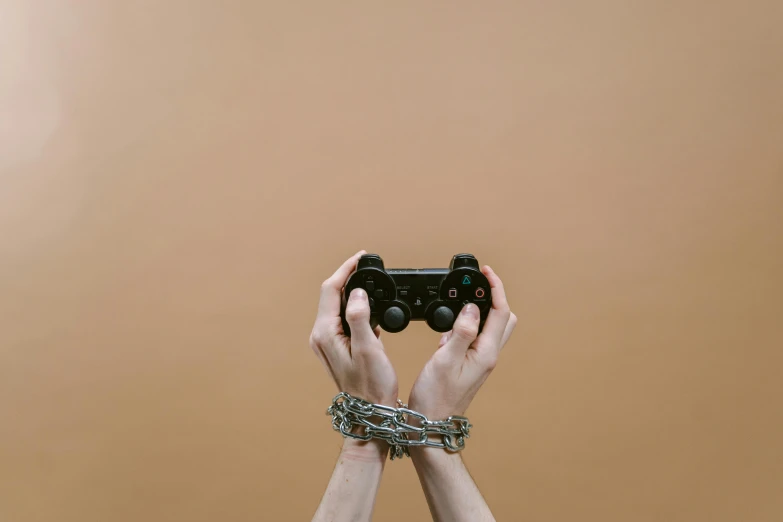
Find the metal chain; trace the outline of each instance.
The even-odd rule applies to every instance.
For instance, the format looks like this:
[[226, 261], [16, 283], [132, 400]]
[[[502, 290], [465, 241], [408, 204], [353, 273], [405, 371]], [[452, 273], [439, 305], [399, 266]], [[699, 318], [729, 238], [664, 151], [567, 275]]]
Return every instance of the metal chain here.
[[[424, 415], [410, 409], [398, 399], [398, 408], [371, 403], [341, 391], [333, 400], [326, 413], [332, 417], [332, 427], [346, 437], [362, 440], [380, 439], [389, 443], [391, 460], [405, 456], [410, 456], [409, 446], [426, 446], [446, 449], [453, 452], [462, 451], [472, 426], [465, 416], [450, 416], [445, 420], [431, 421]], [[352, 433], [354, 426], [364, 426], [363, 433]], [[419, 426], [413, 426], [407, 422], [409, 418], [417, 418]], [[428, 439], [430, 435], [441, 435], [442, 442]]]

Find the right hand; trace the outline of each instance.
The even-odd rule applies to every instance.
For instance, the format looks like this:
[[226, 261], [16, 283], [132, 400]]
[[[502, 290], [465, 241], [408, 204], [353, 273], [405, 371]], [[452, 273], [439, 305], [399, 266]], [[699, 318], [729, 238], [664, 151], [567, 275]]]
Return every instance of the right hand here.
[[431, 420], [444, 420], [452, 415], [463, 415], [473, 398], [496, 365], [500, 352], [516, 326], [517, 318], [510, 310], [501, 280], [488, 265], [481, 268], [490, 283], [492, 295], [492, 306], [481, 334], [478, 335], [480, 318], [477, 306], [471, 303], [463, 307], [455, 322], [452, 330], [443, 334], [438, 349], [427, 363], [414, 384], [409, 399], [409, 408], [425, 415]]

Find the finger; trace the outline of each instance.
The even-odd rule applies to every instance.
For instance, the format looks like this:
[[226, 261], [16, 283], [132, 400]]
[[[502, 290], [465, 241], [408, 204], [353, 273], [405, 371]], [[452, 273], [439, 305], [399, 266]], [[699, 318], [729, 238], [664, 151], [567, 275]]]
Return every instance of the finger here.
[[482, 270], [489, 282], [491, 288], [492, 306], [483, 328], [481, 336], [482, 337], [481, 344], [492, 348], [496, 350], [500, 349], [502, 339], [511, 314], [502, 281], [489, 266], [484, 266]]
[[451, 335], [451, 331], [449, 331], [443, 333], [440, 339], [438, 347], [439, 348], [443, 347], [449, 339]]
[[366, 252], [362, 249], [342, 264], [333, 275], [323, 282], [321, 289], [321, 293], [318, 312], [318, 317], [336, 317], [340, 315], [341, 297], [341, 292], [349, 277], [355, 269], [359, 259]]
[[464, 359], [466, 352], [477, 337], [479, 328], [480, 316], [478, 307], [474, 303], [469, 303], [463, 307], [454, 323], [450, 336], [443, 346], [443, 349], [447, 351], [455, 360], [460, 360]]
[[370, 324], [370, 310], [368, 296], [364, 289], [356, 288], [351, 293], [348, 301], [346, 305], [346, 319], [351, 331], [351, 356], [354, 357], [363, 350], [366, 350], [377, 337]]
[[505, 345], [508, 341], [513, 331], [517, 324], [518, 320], [516, 315], [512, 312], [510, 315], [510, 317], [505, 329], [500, 346], [501, 351]]

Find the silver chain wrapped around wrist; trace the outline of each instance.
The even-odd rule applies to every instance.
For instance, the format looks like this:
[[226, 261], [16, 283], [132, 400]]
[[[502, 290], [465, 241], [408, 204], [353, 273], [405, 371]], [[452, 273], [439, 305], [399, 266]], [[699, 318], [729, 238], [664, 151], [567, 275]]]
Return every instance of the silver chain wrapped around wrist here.
[[[457, 452], [463, 449], [472, 426], [465, 416], [451, 416], [444, 420], [431, 421], [425, 415], [409, 409], [398, 399], [398, 408], [371, 403], [341, 391], [334, 398], [326, 413], [332, 417], [332, 427], [346, 437], [362, 440], [380, 439], [389, 443], [391, 460], [405, 456], [410, 456], [409, 446], [427, 446]], [[428, 439], [430, 435], [440, 435], [443, 442]], [[407, 423], [410, 418], [418, 419], [418, 427]], [[364, 427], [360, 433], [353, 433], [352, 429], [356, 426]]]

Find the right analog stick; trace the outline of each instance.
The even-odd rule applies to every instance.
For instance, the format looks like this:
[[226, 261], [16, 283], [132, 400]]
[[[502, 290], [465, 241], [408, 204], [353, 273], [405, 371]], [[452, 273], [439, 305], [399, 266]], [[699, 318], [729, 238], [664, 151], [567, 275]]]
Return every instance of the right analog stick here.
[[433, 322], [438, 328], [446, 330], [450, 329], [453, 324], [454, 320], [454, 314], [452, 310], [448, 307], [444, 306], [440, 306], [434, 311], [433, 318]]
[[384, 316], [384, 322], [386, 326], [390, 329], [395, 330], [403, 326], [405, 322], [405, 314], [403, 310], [399, 307], [395, 306], [391, 306], [385, 311]]

